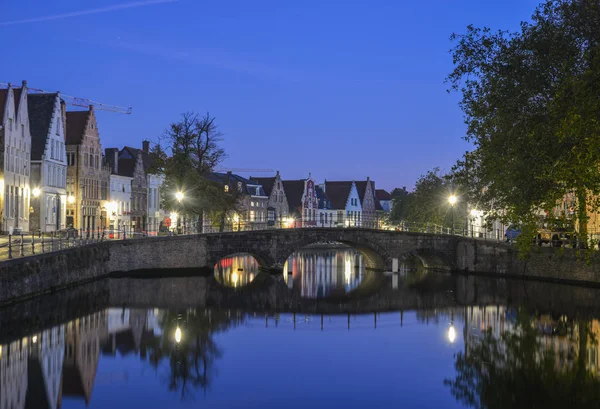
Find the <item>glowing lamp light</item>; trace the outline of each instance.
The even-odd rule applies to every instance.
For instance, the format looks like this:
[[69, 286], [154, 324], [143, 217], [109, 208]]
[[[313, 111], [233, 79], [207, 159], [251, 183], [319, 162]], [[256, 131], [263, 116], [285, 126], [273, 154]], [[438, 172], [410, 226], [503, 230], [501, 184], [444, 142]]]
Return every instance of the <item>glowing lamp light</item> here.
[[34, 188], [32, 191], [33, 196], [35, 197], [39, 197], [39, 196], [41, 192], [39, 188]]
[[178, 191], [175, 195], [176, 199], [180, 202], [183, 200], [184, 196], [184, 194], [182, 192]]
[[231, 276], [232, 281], [235, 287], [237, 284], [237, 282], [239, 278], [239, 276], [237, 272], [233, 272]]
[[448, 330], [448, 339], [450, 343], [454, 343], [456, 340], [456, 331], [454, 325], [451, 325]]
[[175, 333], [175, 339], [176, 343], [180, 344], [182, 337], [182, 332], [180, 328], [178, 327], [177, 326]]
[[35, 336], [33, 336], [32, 339], [32, 343], [35, 343], [33, 344], [37, 343], [37, 339], [38, 339], [37, 335]]
[[73, 195], [69, 195], [67, 201], [68, 199], [68, 203], [71, 204], [75, 203], [75, 197]]
[[476, 209], [472, 209], [471, 212], [471, 216], [473, 217], [477, 217], [478, 215], [478, 211]]
[[173, 212], [174, 213], [171, 213], [172, 218], [175, 219], [177, 218], [177, 213]]
[[451, 195], [450, 197], [449, 195], [448, 201], [451, 206], [454, 206], [457, 202], [457, 197], [455, 195]]

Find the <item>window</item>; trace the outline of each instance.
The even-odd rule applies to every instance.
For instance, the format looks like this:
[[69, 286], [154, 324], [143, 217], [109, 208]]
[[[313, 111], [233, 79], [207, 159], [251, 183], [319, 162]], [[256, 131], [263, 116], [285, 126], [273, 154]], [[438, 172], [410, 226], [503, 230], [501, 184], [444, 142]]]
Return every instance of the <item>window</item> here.
[[321, 213], [320, 216], [320, 223], [323, 224], [324, 224], [325, 221], [324, 218], [325, 217], [323, 213]]
[[254, 207], [254, 201], [251, 201], [250, 204], [251, 207]]
[[60, 127], [61, 121], [60, 117], [58, 118], [57, 118], [56, 135], [60, 135], [60, 131], [61, 125]]
[[21, 135], [24, 139], [25, 135], [25, 128], [23, 123], [21, 126]]
[[94, 159], [92, 154], [90, 152], [89, 157], [89, 167], [94, 167]]
[[283, 197], [284, 199], [283, 194], [284, 193], [280, 193], [279, 198], [279, 202], [282, 203], [283, 203]]
[[249, 218], [251, 222], [255, 221], [255, 211], [253, 210], [251, 210], [249, 214]]

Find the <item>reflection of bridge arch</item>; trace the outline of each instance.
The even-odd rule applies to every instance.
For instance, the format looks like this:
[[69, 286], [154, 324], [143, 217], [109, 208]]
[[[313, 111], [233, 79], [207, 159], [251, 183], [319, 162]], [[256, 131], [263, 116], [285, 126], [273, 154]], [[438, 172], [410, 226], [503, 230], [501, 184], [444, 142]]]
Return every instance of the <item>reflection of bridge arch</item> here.
[[400, 259], [402, 261], [406, 261], [411, 258], [415, 258], [421, 262], [424, 268], [429, 269], [436, 270], [451, 271], [454, 269], [454, 265], [453, 261], [449, 259], [447, 255], [441, 252], [435, 250], [429, 249], [417, 249], [404, 254]]
[[282, 249], [277, 260], [275, 260], [275, 264], [282, 267], [285, 263], [293, 254], [314, 244], [325, 242], [333, 242], [345, 245], [360, 252], [364, 258], [366, 267], [370, 269], [379, 270], [385, 270], [391, 259], [387, 251], [377, 244], [369, 241], [365, 238], [360, 237], [356, 240], [347, 240], [341, 239], [333, 240], [326, 235], [314, 237], [304, 237], [284, 249]]

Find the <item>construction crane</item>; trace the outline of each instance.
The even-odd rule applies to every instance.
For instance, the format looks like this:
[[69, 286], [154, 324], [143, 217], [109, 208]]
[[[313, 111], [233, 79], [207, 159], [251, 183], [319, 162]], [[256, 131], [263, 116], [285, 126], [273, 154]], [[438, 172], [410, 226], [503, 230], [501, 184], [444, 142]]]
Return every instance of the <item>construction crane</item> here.
[[[82, 107], [87, 108], [92, 104], [96, 110], [101, 110], [111, 112], [126, 114], [132, 114], [132, 107], [124, 107], [112, 105], [105, 104], [85, 98], [76, 97], [67, 95], [61, 93], [60, 95], [63, 100], [68, 104], [72, 106]], [[56, 91], [47, 91], [42, 89], [34, 88], [28, 88], [29, 93], [52, 93]], [[4, 88], [8, 87], [8, 83], [4, 83], [0, 82], [0, 88]]]
[[243, 173], [269, 173], [276, 172], [272, 169], [263, 169], [243, 168], [218, 168], [214, 171], [221, 172]]

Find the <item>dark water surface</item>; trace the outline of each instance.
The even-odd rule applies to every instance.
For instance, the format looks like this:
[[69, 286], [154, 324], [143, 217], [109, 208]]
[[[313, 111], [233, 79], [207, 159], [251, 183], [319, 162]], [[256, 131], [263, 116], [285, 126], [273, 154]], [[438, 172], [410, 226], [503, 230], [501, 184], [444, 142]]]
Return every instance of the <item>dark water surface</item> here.
[[[599, 356], [597, 342], [600, 335], [600, 290], [550, 284], [411, 271], [381, 278], [379, 288], [371, 295], [328, 302], [324, 297], [333, 289], [350, 294], [363, 283], [362, 275], [368, 274], [352, 253], [315, 255], [311, 251], [298, 255], [290, 277], [263, 279], [308, 300], [301, 303], [272, 301], [272, 287], [242, 287], [260, 273], [248, 259], [223, 263], [215, 274], [225, 283], [237, 283], [224, 293], [206, 277], [147, 279], [119, 278], [104, 280], [0, 310], [0, 409], [39, 408], [257, 408], [386, 407], [425, 408], [600, 408]], [[256, 309], [236, 307], [247, 301], [259, 303]], [[263, 309], [264, 296], [275, 307]], [[234, 281], [230, 275], [242, 269]], [[403, 307], [389, 312], [390, 305]]]

